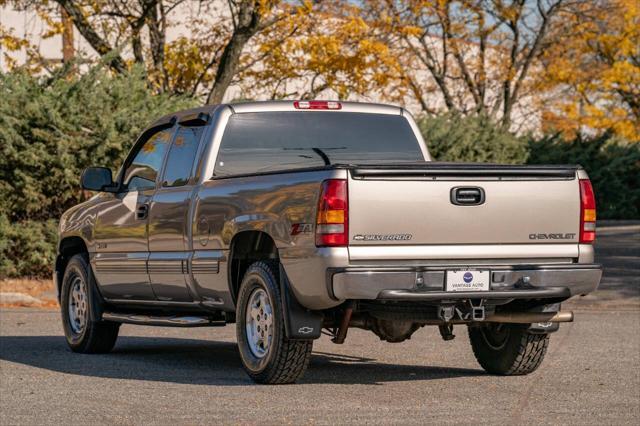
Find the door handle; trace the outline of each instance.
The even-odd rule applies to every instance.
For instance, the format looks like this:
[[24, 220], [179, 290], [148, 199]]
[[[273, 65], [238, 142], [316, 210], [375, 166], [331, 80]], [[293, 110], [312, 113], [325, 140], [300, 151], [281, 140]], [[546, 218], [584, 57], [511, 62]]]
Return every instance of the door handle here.
[[139, 220], [143, 220], [147, 218], [149, 208], [147, 204], [142, 204], [137, 207], [136, 212], [136, 219]]

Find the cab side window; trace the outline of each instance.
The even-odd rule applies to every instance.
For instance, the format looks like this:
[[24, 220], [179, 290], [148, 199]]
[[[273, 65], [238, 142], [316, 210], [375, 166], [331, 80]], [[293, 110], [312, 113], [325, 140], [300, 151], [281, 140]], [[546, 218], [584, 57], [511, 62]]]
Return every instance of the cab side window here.
[[163, 160], [171, 142], [173, 132], [173, 128], [169, 128], [160, 131], [152, 135], [141, 147], [130, 164], [125, 171], [123, 182], [129, 191], [140, 191], [150, 189], [154, 189], [159, 171], [161, 170]]
[[180, 126], [177, 133], [168, 155], [162, 186], [165, 187], [176, 187], [186, 185], [189, 181], [200, 140], [205, 128], [204, 126]]

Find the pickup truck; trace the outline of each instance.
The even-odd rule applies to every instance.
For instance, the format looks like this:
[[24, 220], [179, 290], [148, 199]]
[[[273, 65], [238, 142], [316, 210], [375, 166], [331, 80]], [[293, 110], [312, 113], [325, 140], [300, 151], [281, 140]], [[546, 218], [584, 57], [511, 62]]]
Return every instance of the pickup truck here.
[[161, 118], [141, 134], [114, 179], [109, 168], [91, 167], [82, 172], [81, 186], [98, 194], [65, 212], [60, 220], [58, 253], [54, 273], [67, 343], [73, 352], [102, 353], [112, 350], [122, 323], [183, 327], [236, 325], [239, 354], [247, 374], [258, 383], [292, 383], [302, 376], [311, 356], [313, 341], [325, 333], [337, 344], [344, 343], [350, 326], [369, 330], [386, 342], [402, 342], [423, 326], [437, 326], [444, 341], [454, 338], [454, 326], [466, 326], [475, 358], [488, 373], [503, 375], [529, 374], [541, 364], [551, 335], [562, 322], [573, 321], [573, 313], [560, 310], [561, 301], [596, 290], [601, 277], [601, 266], [594, 264], [595, 204], [592, 187], [585, 171], [580, 166], [527, 166], [433, 162], [414, 120], [406, 110], [393, 106], [331, 101], [283, 101], [215, 105], [179, 112]]

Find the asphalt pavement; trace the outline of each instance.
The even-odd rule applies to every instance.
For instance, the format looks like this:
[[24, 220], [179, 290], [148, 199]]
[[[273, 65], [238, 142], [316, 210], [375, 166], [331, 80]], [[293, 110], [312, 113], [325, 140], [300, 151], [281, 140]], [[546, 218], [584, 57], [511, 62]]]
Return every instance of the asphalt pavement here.
[[442, 342], [436, 327], [419, 329], [410, 341], [398, 344], [383, 343], [372, 333], [351, 329], [345, 345], [334, 345], [325, 337], [316, 342], [310, 367], [302, 380], [296, 385], [262, 386], [253, 384], [243, 372], [235, 345], [235, 327], [185, 329], [124, 326], [114, 351], [106, 355], [82, 355], [71, 353], [65, 346], [58, 311], [25, 309], [0, 309], [0, 424], [222, 424], [381, 423], [408, 424], [440, 423], [575, 424], [637, 424], [640, 414], [640, 260], [640, 238], [635, 230], [605, 233], [599, 236], [599, 260], [605, 264], [605, 278], [598, 294], [568, 304], [576, 313], [575, 322], [562, 325], [552, 336], [549, 351], [540, 369], [529, 376], [501, 377], [486, 374], [475, 361], [463, 326], [455, 328], [456, 340]]

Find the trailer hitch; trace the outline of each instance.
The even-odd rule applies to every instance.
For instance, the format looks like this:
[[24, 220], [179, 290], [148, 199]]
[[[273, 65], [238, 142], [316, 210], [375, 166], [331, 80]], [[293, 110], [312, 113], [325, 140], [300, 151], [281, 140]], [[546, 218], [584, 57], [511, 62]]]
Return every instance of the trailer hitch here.
[[446, 323], [450, 322], [454, 317], [456, 314], [456, 310], [455, 306], [439, 306], [438, 309], [438, 318], [439, 318]]
[[438, 318], [447, 324], [454, 319], [466, 322], [471, 321], [478, 322], [485, 321], [486, 317], [485, 308], [480, 301], [479, 306], [474, 306], [472, 301], [469, 299], [469, 308], [467, 309], [461, 306], [460, 307], [452, 305], [448, 306], [438, 306]]

